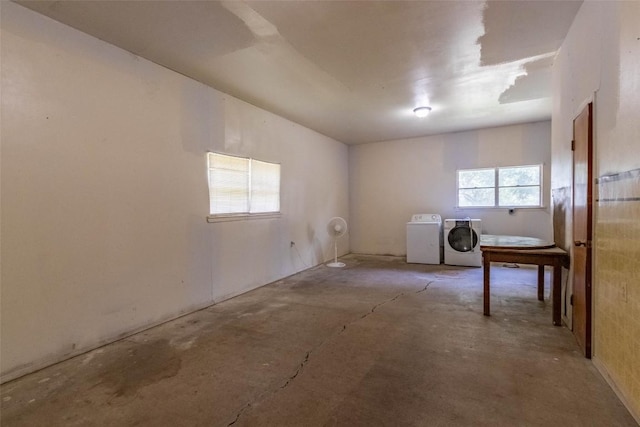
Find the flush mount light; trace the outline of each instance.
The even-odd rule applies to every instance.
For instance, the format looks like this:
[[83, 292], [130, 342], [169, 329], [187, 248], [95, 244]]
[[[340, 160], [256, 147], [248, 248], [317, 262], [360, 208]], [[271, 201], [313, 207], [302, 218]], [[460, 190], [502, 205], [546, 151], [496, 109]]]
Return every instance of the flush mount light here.
[[422, 107], [418, 107], [413, 110], [414, 113], [417, 117], [422, 118], [427, 116], [431, 111], [431, 107], [423, 106]]

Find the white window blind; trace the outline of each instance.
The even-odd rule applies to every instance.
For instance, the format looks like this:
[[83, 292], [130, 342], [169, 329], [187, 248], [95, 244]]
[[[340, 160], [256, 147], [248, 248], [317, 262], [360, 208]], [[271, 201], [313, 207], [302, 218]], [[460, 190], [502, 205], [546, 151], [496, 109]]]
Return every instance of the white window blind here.
[[251, 177], [250, 206], [249, 213], [278, 212], [280, 209], [280, 199], [279, 195], [280, 183], [280, 165], [255, 160], [251, 160]]
[[210, 215], [217, 215], [267, 213], [279, 212], [280, 206], [280, 165], [246, 158], [231, 156], [215, 153], [208, 153], [208, 170], [210, 201]]

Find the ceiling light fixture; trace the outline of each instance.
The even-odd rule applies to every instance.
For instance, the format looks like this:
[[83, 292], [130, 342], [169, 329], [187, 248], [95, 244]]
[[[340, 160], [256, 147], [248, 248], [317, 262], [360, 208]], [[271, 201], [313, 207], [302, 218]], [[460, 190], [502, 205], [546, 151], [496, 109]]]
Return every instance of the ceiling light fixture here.
[[418, 107], [413, 110], [414, 113], [417, 117], [422, 118], [427, 116], [431, 111], [431, 107], [425, 106], [421, 106], [423, 107]]

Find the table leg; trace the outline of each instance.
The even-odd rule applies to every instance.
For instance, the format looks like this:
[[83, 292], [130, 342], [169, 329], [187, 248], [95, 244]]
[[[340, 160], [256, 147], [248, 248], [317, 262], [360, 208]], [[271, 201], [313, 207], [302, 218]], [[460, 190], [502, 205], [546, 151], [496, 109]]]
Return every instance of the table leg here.
[[539, 265], [538, 268], [538, 300], [540, 301], [544, 301], [544, 275], [545, 271], [544, 269], [544, 265]]
[[483, 265], [484, 287], [484, 294], [483, 298], [484, 302], [484, 316], [490, 316], [490, 264], [489, 257], [483, 255]]
[[555, 262], [552, 267], [553, 282], [552, 285], [552, 300], [553, 324], [556, 326], [562, 326], [561, 313], [561, 278], [562, 274], [560, 262]]

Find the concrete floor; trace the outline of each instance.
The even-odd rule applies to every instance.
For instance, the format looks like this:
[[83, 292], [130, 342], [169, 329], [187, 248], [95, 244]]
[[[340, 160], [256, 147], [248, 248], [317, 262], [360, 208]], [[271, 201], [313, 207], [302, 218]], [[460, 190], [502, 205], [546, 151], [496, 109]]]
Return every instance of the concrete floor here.
[[550, 304], [536, 301], [536, 268], [492, 268], [492, 318], [482, 316], [482, 269], [444, 266], [408, 265], [400, 258], [350, 255], [344, 258], [346, 269], [315, 268], [8, 383], [2, 385], [2, 426], [307, 426], [552, 426], [633, 426], [637, 424], [590, 362], [582, 357], [569, 329], [552, 326]]

